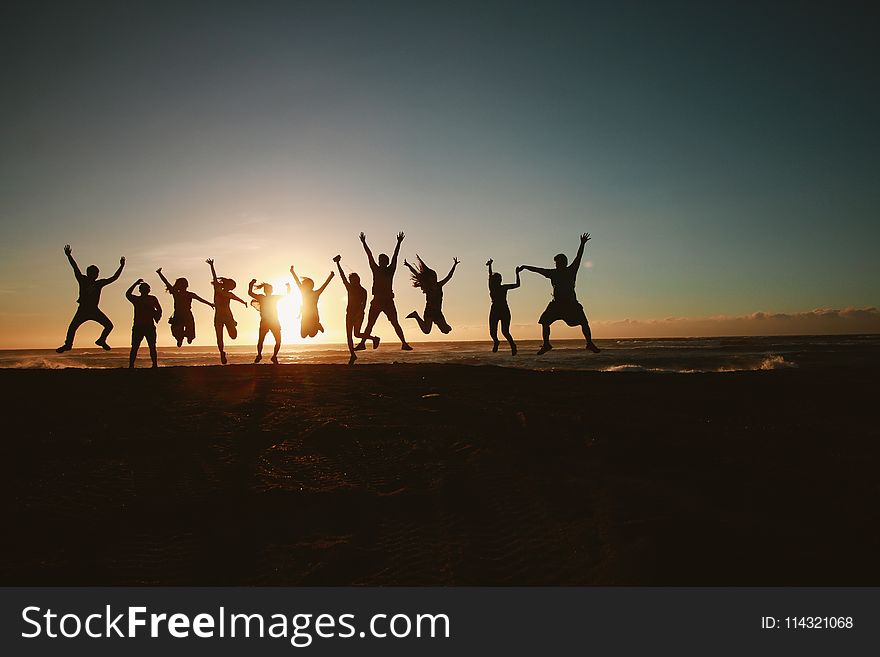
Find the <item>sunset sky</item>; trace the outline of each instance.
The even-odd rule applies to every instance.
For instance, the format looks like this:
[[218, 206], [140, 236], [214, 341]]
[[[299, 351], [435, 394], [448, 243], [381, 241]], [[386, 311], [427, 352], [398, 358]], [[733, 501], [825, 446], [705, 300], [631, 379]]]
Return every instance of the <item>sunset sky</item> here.
[[[110, 344], [126, 345], [132, 314], [123, 292], [138, 277], [146, 278], [170, 315], [171, 303], [153, 270], [188, 278], [192, 291], [210, 297], [208, 257], [216, 258], [217, 273], [235, 278], [242, 297], [249, 278], [284, 283], [289, 265], [321, 282], [331, 270], [335, 253], [369, 285], [368, 267], [356, 235], [364, 229], [375, 253], [391, 252], [398, 229], [407, 232], [400, 258], [420, 255], [444, 276], [456, 255], [462, 262], [443, 300], [455, 339], [485, 339], [488, 304], [484, 264], [488, 257], [510, 282], [517, 264], [550, 266], [557, 251], [574, 256], [581, 231], [592, 233], [577, 288], [597, 336], [880, 332], [880, 86], [877, 12], [870, 3], [725, 3], [321, 2], [5, 3], [0, 15], [0, 223], [0, 348], [58, 347], [76, 306], [77, 287], [61, 248], [69, 242], [82, 269], [94, 262], [109, 277], [123, 254], [129, 263], [119, 282], [104, 291], [102, 306], [116, 325]], [[516, 336], [539, 337], [536, 321], [551, 292], [547, 280], [524, 272], [522, 289], [509, 294]], [[326, 290], [321, 307], [326, 342], [343, 341], [344, 288], [337, 280]], [[400, 316], [425, 305], [400, 268], [396, 284]], [[244, 344], [255, 340], [257, 313], [235, 305]], [[200, 344], [213, 343], [210, 308], [195, 308]], [[76, 346], [89, 346], [99, 333], [97, 324], [81, 328]], [[298, 342], [298, 321], [290, 310], [286, 336]], [[414, 322], [405, 320], [408, 338], [420, 341]], [[579, 331], [558, 326], [559, 337], [576, 337]], [[379, 335], [393, 337], [389, 325], [380, 319]], [[159, 344], [172, 341], [163, 321]]]

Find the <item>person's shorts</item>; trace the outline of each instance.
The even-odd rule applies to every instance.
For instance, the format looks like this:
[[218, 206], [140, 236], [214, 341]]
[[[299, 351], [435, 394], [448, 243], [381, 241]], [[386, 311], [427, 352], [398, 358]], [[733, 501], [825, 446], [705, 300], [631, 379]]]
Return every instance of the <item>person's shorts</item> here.
[[364, 310], [356, 311], [355, 312], [347, 311], [346, 315], [346, 319], [349, 324], [355, 327], [358, 327], [362, 325], [364, 318]]
[[587, 323], [587, 319], [583, 307], [578, 301], [574, 300], [566, 302], [552, 300], [548, 305], [538, 321], [539, 324], [548, 325], [558, 320], [562, 320], [569, 326], [579, 326]]
[[147, 340], [148, 344], [155, 344], [157, 334], [155, 325], [148, 326], [133, 326], [132, 331], [132, 344], [139, 344], [143, 339]]
[[214, 324], [215, 328], [225, 327], [230, 330], [236, 327], [237, 323], [233, 317], [230, 312], [230, 314], [225, 314], [215, 315]]
[[393, 298], [378, 298], [374, 297], [371, 301], [370, 306], [370, 313], [375, 314], [384, 313], [389, 316], [396, 315], [396, 307]]

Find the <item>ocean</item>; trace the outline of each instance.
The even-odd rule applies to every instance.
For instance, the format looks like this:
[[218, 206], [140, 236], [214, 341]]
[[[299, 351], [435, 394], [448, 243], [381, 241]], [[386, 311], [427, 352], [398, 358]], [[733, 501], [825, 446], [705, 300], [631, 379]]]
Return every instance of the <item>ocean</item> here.
[[[490, 342], [435, 342], [413, 343], [413, 352], [401, 352], [396, 342], [389, 340], [378, 349], [359, 352], [358, 366], [373, 363], [452, 363], [472, 365], [491, 365], [539, 370], [585, 370], [615, 372], [697, 373], [789, 369], [855, 365], [880, 358], [880, 335], [850, 335], [846, 336], [783, 336], [596, 340], [603, 353], [592, 354], [584, 350], [582, 341], [554, 341], [554, 350], [539, 357], [536, 353], [540, 341], [520, 341], [518, 356], [512, 357], [503, 342], [498, 353], [492, 353]], [[0, 350], [0, 368], [54, 369], [67, 368], [118, 368], [127, 366], [128, 349], [121, 345], [108, 352], [95, 348], [75, 349], [64, 354], [57, 354], [52, 350]], [[346, 345], [285, 345], [279, 355], [280, 362], [287, 364], [310, 364], [347, 363], [348, 353]], [[188, 346], [182, 348], [168, 347], [159, 349], [159, 367], [220, 365], [216, 347]], [[254, 346], [237, 345], [226, 347], [230, 365], [252, 363], [255, 352]], [[137, 365], [142, 368], [150, 365], [146, 346], [142, 344]], [[272, 347], [271, 342], [264, 350], [264, 365], [271, 366], [268, 361]]]

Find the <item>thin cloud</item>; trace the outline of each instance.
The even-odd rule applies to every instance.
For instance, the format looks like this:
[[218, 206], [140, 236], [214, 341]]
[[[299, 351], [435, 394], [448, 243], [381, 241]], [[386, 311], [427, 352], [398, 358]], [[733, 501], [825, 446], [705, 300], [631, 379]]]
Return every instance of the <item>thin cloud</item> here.
[[599, 334], [611, 337], [655, 336], [660, 337], [722, 335], [821, 334], [880, 333], [880, 310], [874, 306], [863, 308], [819, 308], [809, 311], [793, 313], [778, 313], [759, 311], [747, 315], [737, 316], [720, 315], [700, 318], [670, 317], [664, 319], [599, 321], [593, 323]]

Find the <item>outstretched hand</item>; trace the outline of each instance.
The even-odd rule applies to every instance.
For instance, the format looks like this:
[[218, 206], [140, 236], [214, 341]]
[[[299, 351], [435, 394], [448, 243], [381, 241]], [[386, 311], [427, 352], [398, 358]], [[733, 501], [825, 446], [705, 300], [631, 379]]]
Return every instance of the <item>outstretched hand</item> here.
[[123, 267], [124, 267], [126, 260], [126, 259], [123, 255], [120, 259], [120, 266]]
[[214, 263], [214, 259], [212, 258], [207, 258], [205, 262], [210, 265], [213, 265]]
[[293, 265], [291, 265], [289, 270], [292, 275], [295, 275], [295, 269]]
[[411, 267], [411, 265], [405, 258], [403, 262], [403, 264], [407, 267]]
[[521, 265], [516, 267], [516, 273], [519, 273], [525, 269], [525, 265]]
[[341, 255], [339, 255], [337, 254], [333, 259], [333, 260], [335, 263], [339, 263], [341, 259]]
[[253, 285], [257, 283], [257, 279], [256, 278], [252, 278], [254, 279], [251, 279], [250, 284]]
[[396, 237], [398, 243], [400, 243], [404, 240], [405, 236], [403, 232], [402, 231], [398, 233]]
[[460, 260], [456, 257], [453, 258], [454, 264], [453, 266], [458, 266], [456, 265], [460, 263]]
[[72, 252], [72, 249], [70, 245], [68, 244], [64, 246], [64, 251], [65, 255], [70, 256]]
[[135, 285], [136, 285], [140, 284], [144, 282], [144, 280], [143, 278], [139, 278], [135, 281]]
[[491, 267], [494, 261], [490, 258], [486, 263], [487, 268], [488, 267]]
[[157, 268], [156, 273], [161, 275], [162, 271], [162, 267], [158, 267], [160, 268]]
[[366, 242], [366, 236], [364, 232], [360, 232], [359, 237], [360, 241], [364, 243]]
[[580, 238], [581, 244], [584, 244], [591, 239], [590, 234], [588, 233], [583, 233]]

